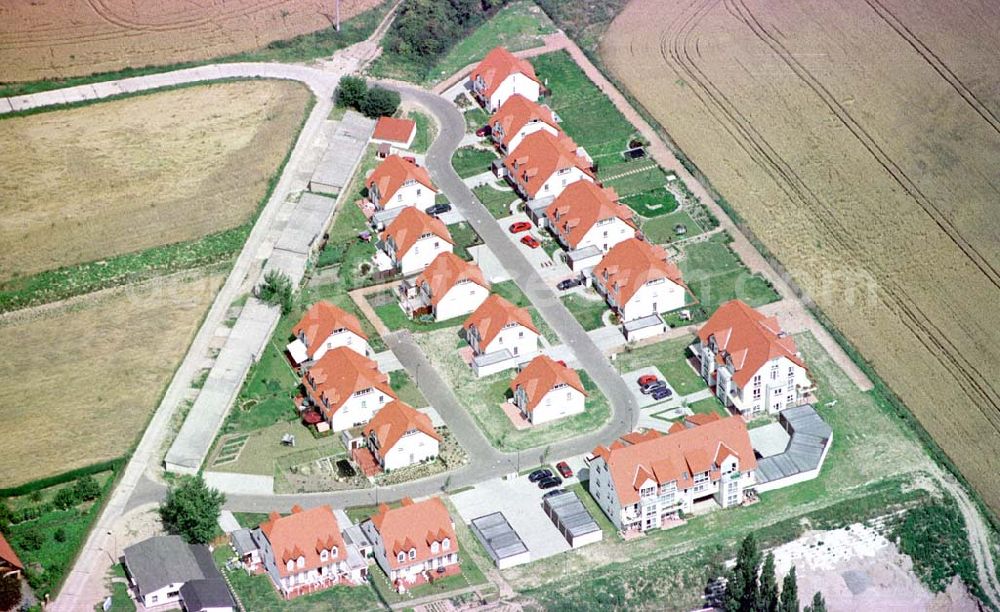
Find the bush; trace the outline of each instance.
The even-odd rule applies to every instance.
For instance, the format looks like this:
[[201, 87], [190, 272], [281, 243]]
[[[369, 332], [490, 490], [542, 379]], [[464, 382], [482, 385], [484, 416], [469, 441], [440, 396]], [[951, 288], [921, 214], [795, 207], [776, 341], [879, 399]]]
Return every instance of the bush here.
[[53, 500], [55, 507], [63, 510], [67, 510], [76, 506], [80, 501], [73, 487], [65, 487], [57, 492]]
[[393, 115], [397, 110], [401, 101], [399, 93], [380, 87], [371, 87], [358, 106], [358, 110], [368, 117], [373, 118]]
[[207, 486], [201, 475], [181, 478], [168, 492], [166, 500], [160, 505], [160, 515], [164, 525], [170, 532], [181, 535], [190, 543], [206, 543], [216, 534], [217, 522], [225, 496], [220, 492]]
[[264, 281], [258, 288], [258, 298], [269, 304], [280, 306], [283, 314], [287, 314], [292, 311], [293, 302], [292, 298], [293, 294], [291, 280], [284, 274], [276, 270], [272, 270], [265, 275]]
[[363, 78], [355, 76], [345, 76], [340, 79], [336, 92], [335, 101], [337, 105], [343, 107], [358, 108], [368, 93], [368, 87], [366, 82]]
[[54, 541], [61, 543], [66, 541], [67, 537], [65, 530], [61, 527], [57, 528], [53, 535]]
[[411, 0], [401, 5], [384, 42], [384, 50], [424, 66], [430, 66], [435, 60], [446, 52], [469, 31], [484, 21], [490, 14], [504, 5], [506, 0]]
[[37, 551], [45, 544], [45, 536], [36, 528], [32, 528], [26, 530], [22, 535], [20, 539], [20, 545], [25, 549], [31, 551]]
[[101, 488], [95, 479], [88, 474], [75, 482], [73, 489], [80, 503], [86, 501], [91, 501], [98, 498], [101, 493]]

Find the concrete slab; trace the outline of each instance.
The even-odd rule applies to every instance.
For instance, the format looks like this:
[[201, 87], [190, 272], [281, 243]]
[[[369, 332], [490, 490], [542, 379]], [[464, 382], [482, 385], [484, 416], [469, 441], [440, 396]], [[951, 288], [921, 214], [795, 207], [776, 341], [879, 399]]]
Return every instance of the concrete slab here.
[[224, 493], [248, 495], [272, 495], [274, 491], [274, 478], [269, 476], [234, 473], [204, 472], [204, 479], [207, 485]]
[[217, 521], [224, 533], [229, 534], [242, 528], [232, 512], [228, 510], [222, 510]]
[[[679, 402], [679, 398], [676, 398], [674, 392], [669, 399], [658, 401], [647, 395], [641, 393], [638, 383], [638, 379], [642, 376], [649, 375], [654, 375], [665, 381], [665, 377], [659, 369], [654, 366], [648, 366], [643, 368], [622, 374], [622, 377], [639, 406], [642, 409], [669, 402]], [[667, 387], [673, 392], [674, 390], [667, 380]]]
[[376, 354], [372, 358], [378, 363], [380, 371], [387, 373], [403, 369], [403, 367], [399, 360], [391, 350], [387, 350]]
[[417, 407], [418, 411], [426, 415], [430, 418], [433, 427], [437, 428], [447, 426], [445, 421], [435, 408], [431, 406], [425, 407]]
[[349, 181], [374, 130], [374, 122], [353, 111], [347, 111], [330, 140], [323, 156], [310, 181], [310, 189], [318, 192], [337, 194]]
[[776, 422], [763, 426], [754, 428], [749, 431], [750, 438], [752, 446], [762, 457], [768, 457], [781, 454], [786, 450], [790, 437], [781, 424]]
[[453, 208], [452, 210], [438, 215], [438, 218], [447, 226], [449, 226], [466, 220], [464, 214], [456, 208]]
[[266, 263], [261, 273], [260, 279], [263, 280], [271, 271], [277, 271], [286, 276], [292, 281], [292, 286], [297, 288], [304, 276], [308, 261], [308, 256], [304, 254], [278, 249], [273, 249], [270, 253]]
[[274, 248], [306, 255], [310, 254], [321, 238], [324, 230], [331, 220], [336, 206], [337, 200], [333, 198], [311, 193], [304, 193], [292, 211], [277, 243]]
[[626, 340], [618, 327], [606, 326], [587, 332], [591, 339], [603, 352], [607, 353], [618, 350], [626, 345]]
[[499, 261], [493, 252], [485, 244], [471, 247], [468, 250], [474, 261], [482, 270], [487, 279], [492, 283], [496, 283], [503, 282], [511, 279], [505, 268]]

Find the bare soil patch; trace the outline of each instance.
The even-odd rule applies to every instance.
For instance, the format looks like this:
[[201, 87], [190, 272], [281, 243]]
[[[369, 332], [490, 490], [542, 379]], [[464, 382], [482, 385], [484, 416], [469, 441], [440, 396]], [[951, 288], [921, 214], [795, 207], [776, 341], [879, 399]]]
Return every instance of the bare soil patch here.
[[1000, 469], [1000, 386], [994, 373], [1000, 365], [1000, 311], [990, 306], [1000, 294], [1000, 174], [1000, 77], [993, 68], [1000, 60], [1000, 48], [991, 43], [1000, 24], [1000, 6], [969, 0], [941, 4], [926, 0], [850, 0], [845, 3], [742, 0], [714, 0], [673, 3], [632, 0], [609, 29], [600, 50], [610, 69], [663, 126], [808, 293], [871, 362], [993, 508], [1000, 511], [1000, 490], [993, 475]]
[[6, 450], [0, 457], [0, 487], [7, 487], [123, 455], [142, 431], [201, 322], [224, 277], [220, 270], [196, 270], [151, 281], [0, 317], [0, 388], [0, 446]]
[[272, 176], [289, 149], [301, 123], [310, 94], [298, 83], [278, 81], [245, 81], [191, 87], [0, 121], [0, 160], [0, 245], [0, 282], [62, 266], [91, 261], [161, 245], [191, 240], [243, 224], [254, 214]]

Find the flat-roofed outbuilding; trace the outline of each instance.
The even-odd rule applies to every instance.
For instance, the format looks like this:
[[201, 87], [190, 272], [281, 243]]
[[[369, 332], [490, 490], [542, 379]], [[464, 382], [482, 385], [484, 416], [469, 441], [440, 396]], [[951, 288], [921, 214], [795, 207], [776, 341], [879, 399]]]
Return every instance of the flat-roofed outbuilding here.
[[505, 569], [530, 562], [531, 558], [530, 553], [524, 543], [508, 522], [502, 512], [496, 512], [473, 519], [471, 524], [472, 530], [481, 542], [499, 569]]
[[575, 493], [571, 491], [562, 491], [544, 498], [543, 503], [544, 510], [572, 547], [576, 548], [603, 540], [603, 531]]

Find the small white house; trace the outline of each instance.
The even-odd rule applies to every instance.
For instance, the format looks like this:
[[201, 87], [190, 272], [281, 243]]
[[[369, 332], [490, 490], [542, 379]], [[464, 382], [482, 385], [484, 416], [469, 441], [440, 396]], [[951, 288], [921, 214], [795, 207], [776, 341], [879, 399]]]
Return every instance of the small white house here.
[[386, 404], [364, 428], [364, 433], [367, 445], [383, 470], [390, 471], [432, 460], [438, 457], [442, 438], [435, 430], [429, 417], [403, 402], [397, 400]]
[[287, 345], [286, 350], [296, 365], [308, 365], [324, 356], [328, 350], [340, 347], [346, 347], [364, 356], [370, 356], [372, 352], [368, 340], [357, 317], [326, 301], [320, 301], [312, 305], [292, 331], [295, 340]]
[[594, 181], [593, 162], [583, 149], [570, 138], [562, 134], [556, 136], [544, 130], [539, 130], [524, 137], [518, 146], [504, 159], [503, 168], [505, 176], [521, 197], [527, 200], [538, 200], [549, 197], [557, 198], [566, 187], [578, 181]]
[[505, 48], [496, 47], [482, 60], [470, 74], [470, 87], [473, 94], [488, 113], [494, 113], [511, 97], [518, 94], [532, 101], [537, 101], [541, 93], [541, 85], [530, 62], [516, 57]]
[[442, 252], [453, 252], [454, 243], [448, 230], [442, 221], [425, 213], [415, 207], [405, 207], [393, 220], [381, 235], [375, 262], [380, 269], [395, 269], [408, 276], [422, 271]]
[[460, 573], [459, 549], [452, 519], [446, 507], [438, 497], [432, 497], [417, 503], [408, 497], [403, 499], [399, 508], [390, 508], [385, 504], [381, 505], [378, 512], [362, 524], [362, 530], [372, 543], [376, 562], [385, 573], [390, 583], [403, 589], [435, 579]]
[[688, 293], [679, 269], [667, 256], [663, 248], [636, 238], [631, 238], [614, 245], [593, 270], [593, 286], [603, 295], [611, 308], [619, 315], [624, 323], [668, 312], [682, 308], [686, 305]]
[[414, 206], [424, 211], [434, 204], [438, 191], [432, 182], [426, 169], [397, 155], [389, 155], [372, 173], [366, 181], [369, 200], [378, 210], [387, 210], [407, 206]]
[[490, 127], [490, 137], [504, 155], [517, 148], [526, 136], [539, 131], [546, 131], [557, 137], [561, 131], [551, 110], [530, 100], [519, 94], [515, 94], [508, 99], [490, 119], [488, 123]]
[[535, 358], [517, 374], [510, 386], [513, 404], [518, 407], [523, 417], [535, 425], [582, 413], [585, 409], [586, 392], [577, 372], [560, 362], [556, 361], [545, 355], [540, 355]]
[[577, 181], [567, 186], [562, 192], [546, 209], [547, 224], [561, 244], [570, 251], [581, 251], [591, 246], [606, 254], [614, 246], [636, 236], [637, 228], [632, 210], [628, 207], [619, 203], [614, 189], [601, 187], [590, 181]]
[[381, 408], [398, 397], [390, 386], [388, 376], [380, 371], [376, 362], [344, 347], [340, 347], [329, 351], [308, 370], [302, 380], [307, 402], [302, 410], [316, 410], [326, 422], [326, 429], [341, 431], [369, 422]]
[[401, 306], [408, 316], [415, 317], [424, 314], [432, 314], [437, 322], [469, 314], [481, 305], [488, 298], [490, 285], [480, 268], [475, 263], [467, 262], [450, 252], [445, 252], [436, 256], [429, 266], [410, 282], [404, 280], [400, 287]]
[[494, 294], [489, 296], [463, 324], [466, 339], [473, 351], [472, 367], [479, 378], [507, 369], [513, 368], [536, 355], [538, 351], [539, 332], [532, 319], [531, 314], [526, 308], [519, 308], [501, 296]]

